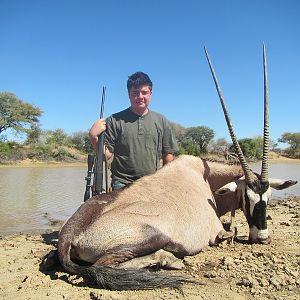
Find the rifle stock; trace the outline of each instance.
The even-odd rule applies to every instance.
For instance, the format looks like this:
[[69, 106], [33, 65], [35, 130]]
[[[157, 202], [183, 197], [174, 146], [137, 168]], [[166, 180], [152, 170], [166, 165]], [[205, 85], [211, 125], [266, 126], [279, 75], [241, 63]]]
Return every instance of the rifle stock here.
[[95, 158], [94, 155], [89, 154], [87, 160], [88, 167], [87, 176], [85, 177], [86, 183], [86, 188], [84, 196], [84, 202], [90, 198], [91, 196], [90, 190], [93, 185], [91, 183], [93, 171], [94, 162]]
[[97, 149], [97, 153], [94, 166], [94, 181], [92, 194], [93, 196], [101, 194], [103, 191], [103, 168], [104, 148], [104, 133], [103, 133], [99, 136], [98, 140]]

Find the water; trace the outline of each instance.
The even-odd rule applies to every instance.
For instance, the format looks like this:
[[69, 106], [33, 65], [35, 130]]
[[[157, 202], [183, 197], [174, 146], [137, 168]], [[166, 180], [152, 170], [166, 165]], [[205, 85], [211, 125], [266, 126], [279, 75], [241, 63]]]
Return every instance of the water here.
[[29, 167], [27, 168], [0, 168], [0, 233], [43, 231], [50, 228], [49, 220], [64, 220], [74, 213], [79, 206], [83, 203], [83, 198], [85, 187], [86, 167], [42, 168], [37, 168]]
[[[6, 234], [16, 232], [23, 232], [44, 231], [51, 228], [49, 220], [59, 220], [63, 221], [73, 214], [83, 202], [85, 186], [86, 167], [54, 167], [40, 168], [28, 167], [26, 168], [0, 168], [0, 234]], [[300, 181], [300, 163], [290, 164], [281, 164], [278, 163], [270, 165], [270, 176], [276, 178], [291, 179]], [[300, 182], [297, 185], [282, 191], [277, 191], [273, 190], [273, 197], [284, 197], [290, 195], [300, 196]], [[260, 165], [255, 164], [250, 166], [256, 171], [260, 171]]]
[[[272, 197], [275, 198], [280, 198], [290, 196], [300, 196], [300, 163], [272, 163], [269, 167], [269, 177], [274, 178], [289, 180], [295, 180], [299, 182], [295, 185], [287, 189], [283, 190], [278, 190], [272, 189]], [[260, 174], [261, 170], [261, 164], [254, 164], [249, 166], [255, 171]]]

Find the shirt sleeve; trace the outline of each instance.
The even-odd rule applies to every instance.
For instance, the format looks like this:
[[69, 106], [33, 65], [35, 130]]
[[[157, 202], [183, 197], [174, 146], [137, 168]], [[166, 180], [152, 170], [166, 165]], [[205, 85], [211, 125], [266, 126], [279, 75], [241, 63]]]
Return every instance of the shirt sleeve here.
[[111, 116], [106, 119], [106, 126], [105, 137], [105, 141], [106, 145], [111, 152], [113, 153], [114, 151], [116, 138], [117, 136], [115, 125], [115, 124], [113, 121], [113, 117]]
[[179, 151], [179, 149], [177, 141], [173, 132], [172, 131], [170, 123], [165, 117], [164, 120], [164, 130], [162, 144], [162, 154], [164, 155], [169, 153], [172, 154], [176, 155]]

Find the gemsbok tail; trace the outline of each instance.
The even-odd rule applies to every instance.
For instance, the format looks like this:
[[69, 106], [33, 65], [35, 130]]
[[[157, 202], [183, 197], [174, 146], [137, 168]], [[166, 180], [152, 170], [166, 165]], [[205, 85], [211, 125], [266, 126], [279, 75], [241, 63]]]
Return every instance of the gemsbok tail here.
[[70, 258], [71, 243], [69, 241], [59, 242], [58, 253], [59, 259], [64, 269], [70, 273], [82, 276], [85, 279], [89, 280], [99, 288], [114, 290], [144, 290], [160, 288], [174, 288], [179, 289], [184, 283], [203, 284], [188, 277], [160, 274], [156, 272], [143, 269], [130, 268], [126, 269], [116, 268], [105, 266], [81, 266], [73, 262]]

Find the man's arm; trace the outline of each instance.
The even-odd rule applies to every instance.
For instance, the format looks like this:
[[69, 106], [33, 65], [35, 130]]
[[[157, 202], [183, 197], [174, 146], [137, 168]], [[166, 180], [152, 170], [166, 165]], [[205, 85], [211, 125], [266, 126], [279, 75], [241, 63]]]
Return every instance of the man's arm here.
[[[91, 143], [94, 150], [95, 151], [97, 151], [98, 138], [100, 134], [106, 130], [106, 124], [105, 119], [98, 119], [93, 125], [89, 131], [89, 138]], [[112, 154], [112, 153], [108, 148], [104, 146], [104, 151], [105, 155], [108, 160], [111, 158]]]
[[163, 156], [163, 165], [165, 165], [170, 162], [174, 160], [174, 155], [172, 153], [168, 153], [164, 155]]

